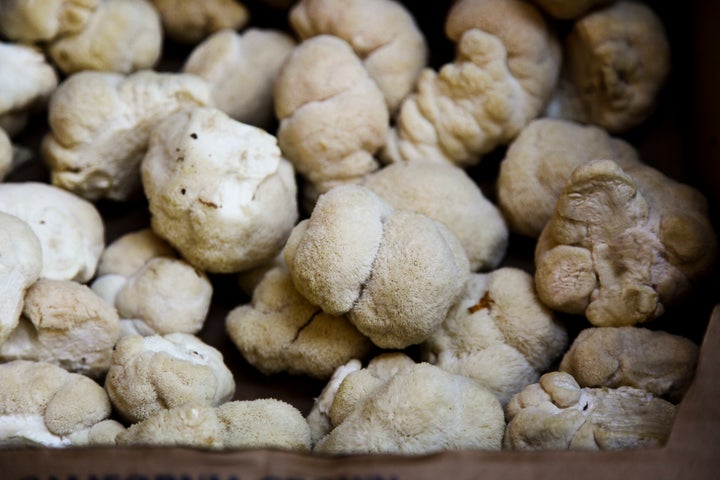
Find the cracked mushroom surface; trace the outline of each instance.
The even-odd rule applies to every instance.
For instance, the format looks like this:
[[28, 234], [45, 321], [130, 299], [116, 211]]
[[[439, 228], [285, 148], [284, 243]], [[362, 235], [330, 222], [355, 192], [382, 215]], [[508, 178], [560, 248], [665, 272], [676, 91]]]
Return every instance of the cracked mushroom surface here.
[[202, 271], [218, 273], [234, 273], [264, 264], [276, 256], [282, 249], [298, 217], [294, 171], [290, 163], [282, 157], [275, 137], [262, 129], [238, 122], [216, 108], [196, 108], [168, 116], [153, 130], [148, 151], [141, 164], [142, 185], [149, 204], [152, 230], [173, 246], [187, 262]]
[[337, 37], [325, 34], [313, 37], [300, 43], [288, 57], [277, 78], [274, 90], [276, 115], [280, 122], [277, 135], [281, 150], [309, 186], [314, 197], [339, 184], [356, 182], [365, 175], [377, 169], [380, 165], [374, 156], [383, 144], [389, 127], [389, 113], [381, 91], [369, 74], [360, 59], [347, 42]]
[[335, 369], [352, 359], [366, 357], [374, 347], [371, 341], [357, 330], [345, 316], [330, 315], [313, 305], [298, 292], [287, 269], [283, 267], [276, 267], [267, 272], [262, 280], [254, 290], [251, 303], [231, 310], [226, 317], [226, 329], [231, 339], [247, 361], [267, 375], [283, 372], [308, 375], [312, 377], [328, 379]]
[[651, 321], [664, 312], [665, 306], [678, 301], [690, 290], [692, 284], [712, 269], [717, 247], [716, 237], [708, 217], [706, 200], [697, 190], [669, 178], [651, 167], [641, 165], [624, 170], [610, 160], [588, 162], [575, 169], [559, 199], [553, 216], [542, 231], [535, 250], [535, 279], [539, 297], [550, 308], [573, 314], [584, 314], [594, 326], [626, 326]]
[[403, 348], [423, 341], [439, 327], [453, 303], [458, 299], [470, 274], [469, 261], [457, 237], [444, 225], [424, 215], [406, 210], [396, 210], [367, 188], [357, 185], [342, 185], [334, 188], [320, 197], [309, 219], [303, 220], [293, 230], [284, 249], [285, 259], [297, 290], [310, 301], [332, 315], [346, 314], [356, 328], [381, 348]]
[[486, 274], [474, 274], [468, 283], [463, 297], [451, 310], [440, 328], [421, 345], [423, 359], [454, 374], [464, 375], [476, 381], [495, 395], [503, 405], [526, 386], [537, 381], [541, 374], [546, 372], [554, 361], [562, 355], [568, 344], [568, 336], [564, 326], [547, 307], [542, 304], [535, 293], [533, 278], [529, 273], [518, 269], [505, 267]]
[[560, 363], [559, 369], [572, 375], [581, 387], [602, 387], [617, 388], [621, 386], [628, 386], [642, 389], [678, 404], [689, 386], [694, 374], [697, 363], [699, 350], [698, 346], [687, 338], [662, 331], [655, 331], [638, 327], [598, 327], [583, 330], [573, 342]]
[[527, 387], [513, 398], [506, 408], [507, 425], [503, 441], [503, 450], [536, 450], [541, 449], [564, 450], [610, 450], [658, 447], [663, 445], [669, 436], [674, 421], [677, 408], [671, 403], [656, 397], [647, 391], [631, 387], [620, 387], [616, 389], [600, 388], [581, 388], [570, 374], [563, 372], [551, 372], [542, 376], [539, 382]]
[[559, 119], [540, 118], [530, 122], [511, 143], [501, 162], [496, 184], [498, 204], [510, 228], [513, 232], [534, 238], [538, 237], [554, 212], [557, 201], [568, 179], [576, 167], [593, 160], [612, 159], [623, 169], [639, 163], [638, 154], [632, 145], [621, 139], [611, 136], [602, 128]]
[[4, 279], [0, 285], [0, 348], [12, 331], [17, 327], [22, 312], [26, 291], [39, 279], [42, 268], [42, 253], [40, 241], [31, 228], [26, 222], [15, 216], [0, 212], [0, 267], [0, 278]]
[[125, 420], [134, 423], [144, 420], [162, 410], [185, 406], [218, 406], [230, 400], [235, 392], [235, 383], [232, 372], [224, 365], [222, 353], [193, 335], [181, 333], [147, 336], [132, 335], [121, 338], [114, 348], [110, 367], [105, 380], [105, 388], [114, 407]]
[[57, 365], [71, 372], [83, 374], [95, 379], [102, 378], [109, 368], [113, 348], [119, 337], [120, 332], [118, 315], [114, 308], [86, 286], [69, 280], [58, 280], [40, 279], [31, 286], [26, 293], [22, 315], [17, 326], [0, 346], [0, 360], [9, 361], [18, 359], [38, 361]]
[[147, 149], [151, 131], [159, 120], [179, 110], [187, 108], [210, 105], [212, 101], [211, 92], [206, 81], [194, 75], [178, 73], [163, 73], [145, 70], [128, 75], [118, 73], [85, 71], [70, 75], [54, 92], [49, 103], [48, 119], [50, 130], [42, 140], [41, 153], [50, 170], [52, 184], [68, 190], [91, 201], [106, 199], [121, 201], [132, 199], [141, 194], [140, 163]]
[[563, 71], [558, 89], [546, 110], [548, 116], [569, 119], [598, 125], [613, 133], [624, 132], [643, 123], [655, 110], [658, 96], [667, 79], [671, 67], [670, 48], [663, 23], [649, 6], [641, 2], [617, 1], [606, 7], [592, 12], [578, 19], [565, 40]]
[[416, 211], [445, 224], [457, 237], [462, 244], [468, 257], [472, 271], [486, 271], [497, 267], [505, 256], [508, 244], [508, 229], [504, 219], [498, 208], [485, 197], [481, 189], [465, 171], [454, 165], [447, 163], [419, 162], [405, 162], [388, 165], [368, 175], [361, 184], [372, 190], [395, 208]]
[[410, 12], [400, 3], [393, 0], [301, 0], [293, 6], [289, 14], [289, 21], [294, 30], [303, 41], [315, 36], [325, 34], [333, 35], [347, 41], [361, 60], [365, 68], [383, 93], [389, 110], [393, 112], [397, 109], [401, 102], [412, 90], [419, 73], [427, 63], [428, 49], [422, 32], [418, 29]]
[[436, 71], [426, 68], [419, 76], [415, 91], [404, 100], [398, 113], [395, 127], [391, 129], [381, 156], [385, 162], [426, 160], [450, 162], [465, 168], [479, 163], [483, 154], [510, 142], [528, 122], [540, 114], [554, 90], [560, 67], [560, 48], [559, 43], [540, 12], [532, 4], [519, 0], [461, 0], [453, 4], [446, 19], [445, 32], [456, 45], [456, 58]]
[[41, 277], [58, 280], [74, 280], [84, 284], [94, 276], [100, 256], [105, 245], [105, 228], [99, 212], [93, 204], [63, 189], [39, 182], [20, 182], [18, 183], [0, 183], [0, 211], [16, 216], [27, 223], [40, 241], [42, 252], [42, 264]]

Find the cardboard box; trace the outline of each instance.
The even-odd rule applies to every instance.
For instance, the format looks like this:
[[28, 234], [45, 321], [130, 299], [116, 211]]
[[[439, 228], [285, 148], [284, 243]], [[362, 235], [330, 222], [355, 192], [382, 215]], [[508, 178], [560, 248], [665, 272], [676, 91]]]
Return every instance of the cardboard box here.
[[[689, 338], [702, 343], [699, 365], [692, 386], [681, 403], [670, 438], [663, 448], [602, 452], [569, 451], [517, 452], [454, 451], [422, 456], [364, 455], [344, 457], [328, 457], [271, 450], [235, 450], [218, 452], [184, 448], [132, 448], [12, 449], [0, 450], [0, 479], [36, 480], [239, 480], [254, 479], [273, 480], [366, 479], [389, 480], [450, 478], [454, 480], [531, 478], [540, 480], [621, 478], [646, 479], [720, 479], [720, 384], [716, 381], [720, 367], [720, 308], [716, 274], [700, 288], [689, 302], [668, 312], [663, 322], [680, 322]], [[708, 197], [716, 226], [720, 201], [720, 94], [717, 87], [720, 83], [720, 3], [697, 0], [683, 4], [651, 2], [665, 22], [673, 47], [673, 74], [663, 94], [660, 108], [647, 124], [629, 134], [629, 138], [638, 148], [643, 159], [677, 179], [697, 186]], [[240, 302], [234, 293], [232, 277], [214, 277], [218, 297], [201, 337], [218, 347], [237, 376], [238, 390], [235, 400], [274, 396], [293, 404], [306, 413], [324, 382], [285, 375], [265, 377], [246, 364], [223, 333], [223, 315]], [[442, 18], [450, 1], [419, 6], [407, 1], [434, 48], [431, 60], [436, 64], [448, 56], [449, 43], [442, 38]], [[105, 204], [103, 212], [113, 225], [110, 237], [146, 225], [146, 212], [129, 211]], [[532, 247], [517, 240], [508, 261], [525, 262]], [[270, 26], [273, 12], [265, 10], [259, 21]], [[492, 165], [476, 169], [477, 176], [492, 174]], [[22, 140], [34, 141], [30, 134]]]

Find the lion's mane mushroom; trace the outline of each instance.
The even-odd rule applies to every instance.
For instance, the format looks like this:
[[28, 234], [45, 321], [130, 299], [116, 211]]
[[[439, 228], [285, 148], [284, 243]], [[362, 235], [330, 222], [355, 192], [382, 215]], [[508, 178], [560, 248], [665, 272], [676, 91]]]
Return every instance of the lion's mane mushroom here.
[[592, 12], [578, 19], [565, 40], [563, 70], [557, 91], [546, 110], [547, 115], [601, 126], [613, 133], [623, 132], [644, 122], [655, 109], [657, 97], [667, 79], [671, 65], [670, 48], [662, 22], [649, 6], [641, 2], [627, 1], [618, 1], [604, 8]]
[[153, 131], [150, 146], [141, 166], [143, 188], [149, 202], [152, 229], [179, 251], [183, 258], [200, 270], [224, 273], [238, 272], [266, 263], [281, 251], [298, 217], [295, 176], [291, 164], [282, 157], [275, 137], [261, 129], [235, 121], [219, 110], [211, 108], [197, 108], [168, 116]]
[[212, 285], [206, 274], [197, 270], [185, 261], [176, 257], [176, 253], [169, 244], [160, 238], [150, 228], [125, 233], [106, 247], [98, 265], [98, 275], [92, 283], [92, 289], [117, 309], [121, 319], [121, 334], [161, 335], [177, 332], [195, 334], [201, 330], [209, 310], [213, 291]]
[[228, 29], [220, 31], [210, 36], [193, 50], [182, 67], [182, 72], [194, 74], [206, 79], [210, 85], [215, 106], [234, 119], [247, 124], [265, 128], [271, 126], [275, 120], [273, 94], [274, 83], [286, 58], [295, 47], [296, 42], [290, 35], [278, 30], [251, 28], [241, 33]]
[[98, 261], [105, 244], [103, 220], [93, 204], [67, 191], [47, 184], [35, 182], [23, 183], [0, 183], [0, 211], [16, 216], [27, 223], [39, 239], [42, 251], [42, 277], [59, 280], [73, 280], [84, 283], [90, 280], [95, 273]]
[[82, 30], [102, 0], [46, 0], [38, 2], [23, 0], [2, 0], [2, 15], [0, 15], [0, 33], [13, 41], [25, 43], [47, 43], [60, 36]]
[[[362, 394], [354, 406], [330, 431], [315, 444], [313, 451], [324, 454], [391, 453], [418, 455], [453, 449], [478, 449], [499, 450], [505, 425], [502, 408], [496, 398], [477, 383], [467, 377], [451, 374], [439, 368], [423, 362], [402, 368], [385, 380], [377, 379], [367, 391]], [[353, 394], [342, 387], [354, 377], [360, 374], [361, 370], [346, 375], [341, 383], [334, 401], [340, 401], [342, 396]]]
[[[30, 46], [0, 42], [0, 129], [6, 130], [9, 136], [13, 136], [25, 128], [28, 116], [32, 111], [45, 106], [48, 98], [58, 85], [58, 78], [53, 68], [46, 60], [43, 54], [37, 49]], [[6, 16], [6, 11], [0, 17]]]
[[28, 288], [39, 278], [42, 267], [42, 252], [40, 242], [36, 235], [28, 224], [15, 216], [0, 212], [0, 267], [0, 276], [3, 280], [0, 284], [0, 348], [9, 335], [17, 326], [23, 308], [25, 294]]
[[151, 130], [159, 120], [179, 110], [212, 104], [211, 93], [206, 81], [194, 75], [174, 73], [160, 73], [147, 70], [125, 76], [117, 73], [84, 71], [70, 76], [56, 89], [49, 102], [49, 131], [42, 141], [42, 155], [50, 169], [52, 183], [93, 201], [103, 198], [123, 201], [140, 194], [140, 181], [139, 166], [147, 148]]
[[122, 424], [110, 419], [111, 405], [103, 388], [92, 380], [82, 375], [69, 372], [58, 366], [42, 362], [18, 360], [0, 364], [0, 419], [0, 446], [25, 446], [64, 447], [75, 445], [112, 445], [116, 434], [123, 430]]
[[145, 0], [102, 0], [85, 24], [82, 30], [60, 36], [47, 46], [48, 57], [67, 75], [84, 70], [92, 70], [125, 73], [152, 68], [160, 58], [162, 43], [162, 30], [159, 13]]
[[334, 188], [320, 197], [309, 219], [303, 220], [293, 230], [283, 252], [296, 289], [312, 303], [333, 315], [347, 314], [351, 322], [377, 345], [383, 348], [403, 348], [423, 341], [438, 328], [452, 305], [460, 296], [470, 272], [468, 259], [457, 237], [444, 225], [422, 214], [404, 210], [396, 210], [367, 188], [357, 185], [342, 185]]
[[573, 314], [584, 314], [594, 326], [625, 326], [653, 320], [663, 312], [666, 305], [681, 300], [689, 291], [693, 282], [704, 276], [713, 268], [717, 242], [708, 214], [707, 202], [700, 192], [689, 186], [670, 179], [654, 168], [642, 164], [622, 169], [609, 159], [589, 162], [575, 169], [558, 200], [555, 212], [541, 233], [535, 253], [537, 295], [551, 308]]
[[499, 206], [513, 232], [537, 238], [553, 214], [558, 199], [568, 179], [575, 168], [592, 160], [611, 159], [623, 169], [639, 163], [638, 155], [634, 148], [624, 140], [610, 136], [601, 128], [559, 119], [541, 118], [530, 122], [511, 143], [501, 163], [496, 186]]
[[113, 352], [112, 361], [105, 380], [105, 388], [114, 407], [124, 419], [132, 423], [144, 420], [161, 410], [184, 406], [218, 406], [230, 400], [235, 392], [235, 383], [232, 373], [224, 364], [222, 354], [193, 335], [177, 333], [160, 336], [146, 336], [130, 335], [119, 339]]
[[611, 3], [615, 0], [530, 0], [548, 14], [554, 18], [565, 20], [569, 20], [579, 18], [600, 7]]
[[507, 425], [503, 441], [503, 449], [511, 450], [561, 449], [610, 450], [662, 446], [669, 435], [675, 418], [676, 408], [673, 404], [658, 398], [646, 391], [631, 387], [621, 387], [616, 389], [600, 388], [581, 388], [570, 374], [563, 372], [552, 372], [543, 375], [538, 383], [530, 385], [512, 399], [506, 408]]
[[390, 132], [381, 157], [387, 162], [412, 161], [423, 159], [441, 162], [449, 161], [463, 167], [479, 163], [482, 155], [512, 140], [527, 123], [539, 115], [554, 90], [560, 66], [560, 49], [559, 44], [540, 13], [532, 4], [519, 0], [461, 0], [453, 4], [446, 20], [445, 30], [450, 39], [458, 45], [455, 61], [444, 65], [438, 72], [426, 68], [418, 78], [416, 90], [403, 101], [396, 120], [396, 126]]
[[473, 271], [488, 270], [497, 267], [505, 255], [508, 242], [508, 229], [498, 208], [487, 199], [480, 188], [466, 172], [458, 167], [448, 163], [418, 162], [397, 163], [386, 166], [368, 176], [360, 183], [374, 192], [397, 209], [416, 211], [445, 224], [457, 237], [465, 249]]
[[300, 43], [290, 55], [281, 69], [275, 84], [275, 110], [280, 123], [277, 135], [280, 148], [309, 186], [311, 200], [336, 185], [356, 181], [379, 167], [374, 155], [384, 143], [389, 126], [389, 113], [381, 91], [369, 75], [362, 62], [346, 41], [330, 35], [319, 35]]
[[249, 19], [249, 12], [245, 6], [234, 0], [150, 0], [160, 14], [165, 35], [174, 41], [187, 44], [195, 44], [212, 34], [224, 29], [239, 30], [246, 25]]
[[257, 399], [252, 400], [227, 402], [218, 407], [202, 406], [186, 406], [160, 411], [143, 421], [131, 426], [117, 437], [117, 445], [170, 446], [183, 446], [207, 449], [252, 448], [268, 448], [309, 452], [311, 447], [309, 426], [299, 410], [288, 403], [273, 399]]
[[687, 389], [693, 377], [698, 357], [698, 346], [687, 338], [661, 331], [655, 331], [644, 328], [628, 326], [629, 327], [608, 327], [588, 328], [581, 331], [564, 356], [560, 364], [560, 370], [571, 374], [581, 387], [602, 387], [617, 388], [623, 386], [639, 388], [676, 403], [680, 400]]
[[282, 372], [306, 375], [327, 380], [336, 368], [355, 358], [365, 358], [373, 348], [373, 344], [352, 325], [346, 317], [327, 314], [312, 304], [299, 293], [293, 284], [290, 274], [285, 267], [277, 267], [267, 272], [253, 293], [252, 303], [234, 308], [226, 317], [226, 329], [231, 339], [248, 362], [267, 375]]
[[495, 395], [503, 405], [526, 386], [535, 382], [566, 349], [568, 340], [565, 328], [541, 302], [536, 295], [532, 276], [527, 272], [513, 268], [505, 267], [487, 274], [474, 274], [468, 283], [465, 295], [451, 310], [440, 328], [421, 345], [424, 360], [452, 373], [468, 376], [482, 385]]
[[412, 16], [403, 4], [392, 0], [301, 0], [294, 5], [289, 14], [289, 21], [294, 30], [303, 41], [315, 36], [325, 34], [341, 38], [350, 44], [357, 55], [362, 59], [363, 65], [382, 92], [390, 111], [396, 110], [402, 100], [413, 88], [418, 75], [427, 62], [428, 50], [423, 34], [417, 27]]
[[26, 294], [22, 316], [18, 325], [0, 347], [0, 360], [5, 361], [19, 359], [40, 361], [57, 365], [69, 371], [86, 375], [97, 379], [102, 377], [108, 370], [113, 348], [119, 337], [119, 319], [116, 310], [86, 286], [73, 281], [40, 279], [29, 288]]

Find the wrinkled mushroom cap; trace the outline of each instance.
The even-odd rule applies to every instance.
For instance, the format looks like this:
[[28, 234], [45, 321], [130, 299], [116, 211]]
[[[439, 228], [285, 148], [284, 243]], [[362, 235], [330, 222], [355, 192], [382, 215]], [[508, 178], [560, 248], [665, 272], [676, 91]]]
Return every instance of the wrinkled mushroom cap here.
[[40, 2], [30, 2], [23, 0], [4, 0], [3, 5], [3, 13], [0, 17], [0, 31], [5, 36], [15, 41], [26, 43], [51, 41], [62, 35], [82, 30], [103, 0], [47, 0]]
[[426, 63], [428, 54], [426, 42], [408, 10], [401, 3], [388, 0], [302, 0], [294, 5], [289, 14], [289, 20], [296, 33], [304, 40], [322, 34], [328, 34], [341, 38], [350, 44], [355, 52], [362, 60], [365, 68], [381, 90], [390, 111], [396, 110], [402, 100], [413, 88], [417, 77]]
[[224, 364], [222, 354], [193, 335], [181, 333], [175, 333], [162, 336], [157, 335], [145, 337], [132, 335], [121, 338], [113, 351], [112, 362], [105, 381], [105, 388], [114, 407], [122, 417], [133, 423], [144, 420], [160, 410], [183, 406], [217, 406], [229, 400], [235, 392], [235, 384], [232, 373]]

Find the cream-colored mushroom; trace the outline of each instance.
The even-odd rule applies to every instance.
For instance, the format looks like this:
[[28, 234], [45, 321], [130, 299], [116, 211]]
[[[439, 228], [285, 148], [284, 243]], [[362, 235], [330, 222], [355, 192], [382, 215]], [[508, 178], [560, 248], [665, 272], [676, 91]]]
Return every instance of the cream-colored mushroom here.
[[162, 410], [185, 406], [218, 406], [230, 400], [235, 392], [235, 384], [232, 372], [224, 365], [222, 353], [191, 334], [174, 333], [162, 336], [157, 335], [145, 337], [135, 335], [125, 336], [118, 341], [114, 350], [110, 368], [105, 380], [105, 388], [114, 407], [123, 418], [132, 423], [144, 420]]
[[54, 364], [72, 372], [79, 373], [95, 378], [100, 378], [108, 371], [113, 348], [119, 337], [119, 320], [116, 310], [86, 286], [73, 281], [40, 279], [29, 288], [26, 294], [22, 316], [18, 325], [12, 332], [5, 342], [0, 345], [0, 358], [4, 361], [19, 359], [38, 361]]
[[282, 158], [275, 137], [261, 129], [235, 121], [218, 109], [198, 108], [168, 116], [154, 129], [147, 154], [142, 162], [142, 181], [152, 217], [151, 224], [154, 232], [169, 242], [190, 264], [203, 271], [228, 273], [237, 272], [263, 264], [277, 255], [283, 247], [298, 216], [295, 177], [291, 164]]
[[456, 58], [436, 71], [425, 68], [418, 79], [416, 90], [404, 100], [397, 115], [395, 127], [390, 132], [381, 156], [387, 162], [427, 160], [439, 162], [450, 162], [463, 167], [477, 164], [484, 154], [511, 141], [529, 121], [539, 116], [554, 90], [560, 67], [560, 45], [541, 13], [531, 4], [521, 0], [461, 0], [453, 3], [446, 19], [445, 32], [456, 45]]
[[89, 202], [67, 191], [47, 184], [36, 182], [23, 182], [21, 183], [0, 183], [0, 211], [16, 216], [28, 224], [39, 240], [42, 250], [42, 277], [59, 280], [73, 280], [83, 283], [88, 281], [94, 276], [99, 258], [105, 245], [103, 221], [96, 207]]
[[[39, 49], [24, 45], [0, 42], [0, 129], [4, 129], [11, 137], [21, 131], [26, 125], [28, 115], [32, 112], [45, 107], [48, 98], [58, 85], [58, 78], [53, 68]], [[4, 11], [0, 18], [7, 16]]]
[[568, 179], [576, 167], [593, 160], [613, 160], [623, 168], [639, 163], [638, 155], [633, 146], [624, 140], [611, 136], [602, 128], [559, 119], [541, 118], [529, 123], [511, 143], [501, 163], [496, 186], [499, 206], [512, 231], [530, 237], [537, 238], [552, 215], [559, 197]]
[[51, 128], [42, 141], [42, 155], [50, 170], [52, 183], [93, 201], [103, 198], [123, 201], [141, 194], [139, 166], [147, 148], [151, 130], [159, 120], [179, 110], [212, 104], [211, 92], [206, 81], [194, 75], [175, 73], [162, 73], [146, 70], [126, 76], [117, 73], [84, 71], [72, 75], [61, 84], [50, 99], [48, 121]]
[[211, 34], [224, 29], [240, 30], [249, 20], [249, 12], [245, 6], [234, 0], [204, 0], [199, 2], [194, 0], [150, 0], [161, 15], [163, 28], [166, 36], [178, 42], [190, 44], [196, 44]]
[[419, 161], [397, 163], [386, 166], [368, 175], [362, 183], [397, 209], [416, 211], [445, 224], [457, 237], [464, 247], [473, 271], [490, 270], [498, 266], [505, 255], [508, 242], [508, 229], [498, 208], [487, 199], [478, 185], [467, 173], [458, 167], [448, 163], [423, 162]]
[[250, 28], [241, 33], [228, 29], [213, 34], [197, 46], [191, 53], [182, 67], [182, 72], [194, 74], [206, 79], [210, 85], [215, 105], [232, 118], [240, 122], [264, 128], [270, 127], [275, 119], [273, 97], [273, 91], [275, 80], [286, 58], [296, 45], [296, 41], [289, 35], [279, 30]]
[[48, 45], [47, 50], [49, 56], [65, 75], [85, 70], [92, 70], [125, 73], [129, 73], [139, 70], [153, 68], [160, 58], [163, 36], [159, 13], [145, 0], [102, 0], [87, 21], [82, 30], [62, 35]]
[[639, 164], [624, 170], [610, 160], [588, 162], [575, 169], [558, 200], [554, 214], [541, 233], [535, 250], [536, 284], [539, 297], [549, 307], [569, 313], [585, 315], [594, 326], [625, 326], [650, 321], [662, 314], [666, 306], [678, 301], [688, 293], [693, 283], [708, 273], [714, 264], [717, 248], [717, 240], [708, 216], [708, 204], [702, 194], [690, 186], [674, 181], [652, 167]]
[[418, 28], [411, 14], [402, 3], [392, 0], [301, 0], [294, 5], [289, 14], [289, 20], [294, 30], [303, 41], [315, 36], [325, 34], [341, 38], [350, 44], [355, 52], [362, 60], [364, 67], [383, 93], [389, 110], [394, 112], [401, 102], [412, 90], [420, 72], [427, 62], [428, 50], [423, 34]]
[[545, 110], [548, 116], [569, 119], [598, 125], [613, 133], [623, 132], [644, 122], [655, 110], [658, 96], [667, 79], [671, 67], [670, 48], [663, 23], [650, 6], [642, 2], [618, 1], [606, 7], [592, 12], [577, 20], [565, 41], [563, 72], [558, 90]]
[[676, 410], [674, 405], [643, 390], [631, 387], [621, 387], [616, 389], [600, 388], [581, 388], [570, 374], [563, 372], [552, 372], [542, 376], [538, 383], [530, 385], [516, 395], [506, 407], [507, 425], [503, 441], [503, 449], [510, 450], [566, 449], [577, 450], [610, 450], [655, 447], [663, 445], [668, 437], [674, 421]]
[[333, 315], [346, 314], [358, 330], [382, 348], [402, 348], [424, 341], [440, 326], [450, 308], [462, 293], [470, 272], [467, 256], [457, 237], [444, 225], [422, 214], [405, 210], [396, 210], [366, 187], [355, 185], [343, 185], [334, 188], [320, 197], [309, 219], [303, 220], [293, 230], [283, 252], [296, 289], [312, 303]]
[[296, 170], [310, 185], [314, 197], [339, 184], [355, 182], [379, 167], [374, 155], [384, 143], [389, 126], [389, 113], [382, 93], [351, 46], [340, 38], [329, 35], [319, 35], [304, 41], [291, 53], [280, 72], [275, 85], [275, 110], [280, 123], [277, 135], [279, 145], [283, 153], [293, 164]]
[[0, 212], [0, 267], [0, 276], [3, 280], [0, 284], [0, 348], [10, 334], [17, 326], [23, 307], [25, 294], [28, 288], [39, 278], [42, 267], [42, 253], [40, 241], [27, 223], [15, 216]]
[[0, 32], [6, 37], [14, 41], [25, 43], [48, 42], [60, 36], [82, 30], [102, 0], [45, 0], [40, 2], [21, 0], [3, 0], [2, 5], [3, 12], [0, 16]]

